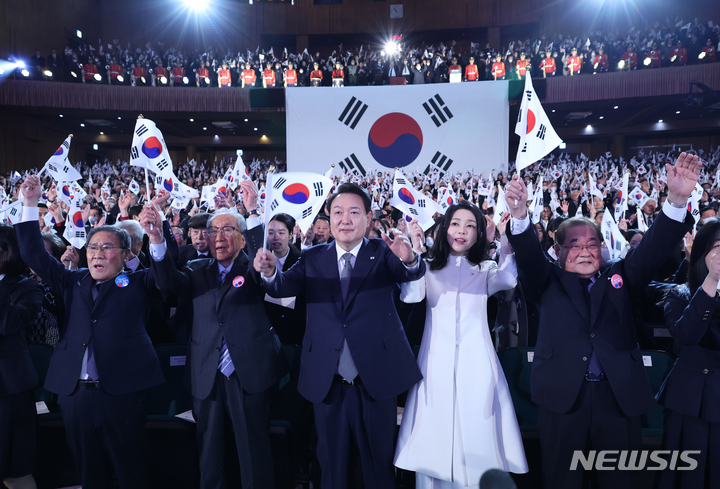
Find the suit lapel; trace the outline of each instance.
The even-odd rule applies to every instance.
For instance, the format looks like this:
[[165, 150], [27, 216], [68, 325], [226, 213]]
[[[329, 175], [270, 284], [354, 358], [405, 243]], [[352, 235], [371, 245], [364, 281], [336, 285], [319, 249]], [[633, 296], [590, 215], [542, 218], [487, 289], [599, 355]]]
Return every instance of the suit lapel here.
[[[244, 275], [247, 269], [248, 259], [244, 251], [241, 251], [240, 255], [235, 260], [222, 285], [219, 286], [216, 303], [216, 309], [218, 308], [223, 298], [233, 285], [233, 281], [237, 276]], [[214, 265], [217, 274], [219, 274], [219, 269], [216, 261]]]
[[326, 250], [316, 255], [317, 265], [320, 272], [328, 285], [327, 288], [331, 296], [332, 302], [336, 305], [338, 313], [341, 313], [343, 301], [341, 291], [337, 252], [335, 242], [324, 245]]
[[359, 290], [361, 286], [379, 260], [379, 256], [381, 252], [382, 248], [372, 245], [369, 240], [364, 239], [355, 261], [347, 297], [344, 303], [344, 307], [350, 304]]
[[591, 311], [590, 321], [591, 328], [595, 323], [601, 307], [607, 284], [608, 278], [605, 274], [601, 274], [590, 290], [591, 300]]
[[589, 312], [586, 306], [586, 300], [582, 290], [582, 286], [579, 281], [579, 277], [576, 273], [565, 272], [564, 270], [559, 272], [561, 281], [565, 289], [571, 300], [586, 322], [589, 321]]

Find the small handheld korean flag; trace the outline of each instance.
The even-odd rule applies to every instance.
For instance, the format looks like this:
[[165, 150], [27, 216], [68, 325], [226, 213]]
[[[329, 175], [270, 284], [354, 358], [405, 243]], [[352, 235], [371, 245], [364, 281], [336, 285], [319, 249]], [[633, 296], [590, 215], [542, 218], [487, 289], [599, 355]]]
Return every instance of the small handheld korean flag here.
[[412, 187], [400, 170], [396, 170], [393, 185], [392, 197], [389, 203], [392, 206], [416, 219], [424, 231], [430, 228], [434, 223], [433, 217], [436, 212], [443, 212], [438, 204], [429, 197], [422, 194]]
[[608, 209], [606, 208], [604, 212], [601, 226], [601, 230], [607, 247], [610, 253], [611, 259], [620, 258], [625, 246], [627, 243], [621, 232]]
[[614, 203], [614, 216], [615, 222], [620, 222], [624, 214], [628, 209], [628, 190], [629, 178], [630, 174], [626, 171], [624, 174], [621, 187], [618, 191], [618, 193]]
[[242, 156], [238, 155], [235, 164], [227, 170], [225, 174], [224, 179], [231, 190], [235, 190], [239, 184], [241, 180], [250, 180], [250, 178], [246, 167], [242, 159]]
[[544, 206], [543, 190], [542, 186], [543, 180], [542, 174], [539, 178], [531, 206], [532, 206], [532, 222], [535, 224], [540, 222], [541, 216]]
[[86, 233], [83, 220], [81, 206], [80, 208], [81, 199], [77, 198], [72, 200], [68, 214], [65, 230], [62, 237], [67, 240], [71, 245], [79, 249], [86, 245]]
[[109, 176], [108, 176], [103, 184], [101, 188], [101, 194], [103, 198], [107, 198], [111, 194], [111, 190], [109, 182], [110, 178]]
[[[688, 206], [687, 210], [691, 213], [694, 221], [694, 226], [696, 225], [700, 217], [699, 202], [701, 200], [704, 189], [697, 182], [695, 188], [691, 194], [688, 201]], [[692, 228], [695, 229], [695, 227]]]
[[498, 196], [494, 210], [493, 221], [497, 227], [502, 217], [505, 213], [509, 211], [506, 200], [505, 192], [503, 188], [499, 185], [497, 185], [498, 192]]
[[14, 225], [20, 221], [22, 210], [22, 204], [24, 199], [25, 198], [21, 196], [19, 200], [18, 200], [6, 207], [2, 213], [2, 218], [7, 220], [10, 224]]
[[134, 178], [131, 181], [129, 188], [132, 193], [136, 195], [138, 195], [140, 191], [140, 187], [138, 183], [136, 182]]
[[131, 149], [131, 158], [130, 162], [132, 166], [144, 168], [151, 171], [157, 175], [162, 175], [167, 178], [172, 178], [172, 173], [173, 169], [171, 160], [162, 134], [153, 121], [139, 117], [136, 122]]
[[450, 206], [458, 203], [458, 199], [457, 196], [451, 187], [444, 187], [440, 193], [438, 201], [443, 214], [445, 213]]
[[525, 77], [525, 87], [516, 125], [515, 133], [520, 136], [520, 142], [516, 159], [517, 170], [519, 171], [539, 160], [555, 149], [562, 141], [553, 128], [539, 101], [532, 84], [531, 77]]
[[333, 186], [332, 181], [323, 175], [309, 172], [287, 172], [285, 173], [273, 173], [268, 180], [268, 186], [265, 191], [266, 196], [265, 201], [264, 219], [266, 229], [271, 218], [277, 214], [284, 213], [294, 217], [303, 234], [311, 227], [313, 219], [321, 209]]
[[79, 180], [82, 178], [81, 174], [71, 165], [68, 159], [68, 155], [71, 143], [72, 135], [69, 135], [56, 151], [48, 160], [39, 173], [46, 172], [51, 175], [54, 180], [58, 182], [67, 182]]
[[648, 231], [648, 227], [646, 222], [645, 220], [644, 213], [639, 206], [636, 209], [637, 227], [638, 231], [642, 232], [644, 233]]
[[638, 208], [642, 208], [650, 199], [640, 187], [636, 187], [630, 192], [629, 197], [635, 204]]

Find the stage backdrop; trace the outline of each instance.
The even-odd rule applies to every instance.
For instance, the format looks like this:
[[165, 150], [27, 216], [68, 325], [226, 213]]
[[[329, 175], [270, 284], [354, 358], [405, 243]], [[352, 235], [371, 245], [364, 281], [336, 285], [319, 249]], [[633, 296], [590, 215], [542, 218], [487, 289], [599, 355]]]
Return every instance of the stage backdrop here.
[[286, 89], [287, 133], [287, 165], [289, 171], [307, 171], [325, 173], [334, 162], [337, 169], [362, 175], [373, 170], [385, 171], [399, 167], [408, 172], [420, 171], [428, 173], [436, 170], [441, 173], [468, 170], [478, 173], [496, 172], [507, 169], [509, 132], [508, 81], [434, 84], [401, 86], [328, 88], [324, 87], [290, 88]]

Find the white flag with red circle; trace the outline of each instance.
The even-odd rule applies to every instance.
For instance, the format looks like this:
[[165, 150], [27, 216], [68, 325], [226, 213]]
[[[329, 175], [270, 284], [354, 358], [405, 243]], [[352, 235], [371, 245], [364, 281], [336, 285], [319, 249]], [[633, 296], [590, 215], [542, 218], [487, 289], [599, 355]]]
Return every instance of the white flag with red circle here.
[[543, 109], [539, 99], [533, 88], [531, 77], [527, 76], [525, 82], [525, 87], [516, 125], [515, 132], [521, 138], [516, 159], [516, 169], [519, 171], [539, 160], [555, 149], [562, 141], [556, 133]]

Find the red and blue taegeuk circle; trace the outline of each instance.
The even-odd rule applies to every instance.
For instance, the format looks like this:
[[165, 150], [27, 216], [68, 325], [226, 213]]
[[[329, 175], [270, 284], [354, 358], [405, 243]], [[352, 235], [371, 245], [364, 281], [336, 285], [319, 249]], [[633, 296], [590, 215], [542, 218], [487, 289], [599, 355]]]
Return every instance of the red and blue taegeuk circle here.
[[73, 224], [77, 227], [83, 227], [82, 213], [79, 211], [73, 215]]
[[167, 191], [169, 192], [173, 190], [173, 183], [172, 179], [164, 179], [163, 184], [163, 188]]
[[68, 185], [64, 185], [62, 189], [62, 193], [66, 196], [68, 197], [72, 197], [70, 190]]
[[398, 192], [398, 198], [402, 201], [410, 205], [411, 205], [415, 204], [415, 200], [412, 194], [408, 189], [403, 187]]
[[379, 164], [387, 168], [404, 167], [412, 163], [420, 154], [423, 144], [423, 135], [419, 124], [411, 117], [403, 113], [393, 112], [384, 115], [375, 121], [368, 134], [368, 145], [370, 153]]
[[621, 204], [623, 196], [623, 192], [622, 189], [618, 191], [617, 199], [616, 201], [616, 205], [617, 205]]
[[163, 150], [162, 144], [159, 139], [153, 136], [148, 138], [143, 142], [142, 147], [142, 152], [149, 158], [153, 159], [159, 157]]
[[283, 199], [291, 203], [296, 204], [303, 204], [307, 202], [309, 198], [310, 194], [308, 187], [303, 184], [299, 183], [289, 184], [283, 191], [282, 194]]
[[227, 196], [227, 190], [225, 186], [218, 188], [218, 192], [223, 196]]
[[63, 148], [61, 145], [56, 151], [54, 154], [54, 156], [59, 156], [63, 154]]
[[448, 206], [449, 205], [453, 205], [453, 199], [450, 195], [447, 199]]

